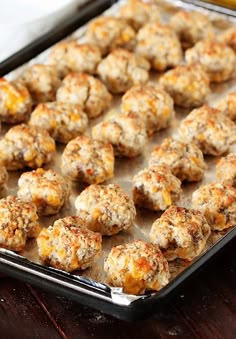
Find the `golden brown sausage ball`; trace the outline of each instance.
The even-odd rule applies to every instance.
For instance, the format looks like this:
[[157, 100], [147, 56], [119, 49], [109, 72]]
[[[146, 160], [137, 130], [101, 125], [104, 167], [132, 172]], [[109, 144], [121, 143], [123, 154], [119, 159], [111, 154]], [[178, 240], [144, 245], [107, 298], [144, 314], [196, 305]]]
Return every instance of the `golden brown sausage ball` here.
[[236, 125], [220, 111], [205, 105], [197, 109], [194, 109], [181, 123], [179, 129], [179, 134], [183, 142], [187, 143], [192, 142], [198, 146], [202, 150], [203, 154], [207, 154], [217, 156], [221, 155], [229, 150], [230, 145], [236, 141]]
[[99, 64], [98, 69], [98, 73], [101, 79], [106, 85], [109, 90], [113, 93], [123, 93], [133, 86], [143, 84], [147, 82], [149, 78], [149, 73], [150, 65], [148, 61], [142, 57], [132, 53], [123, 49], [115, 49]]
[[136, 42], [136, 34], [132, 27], [128, 24], [126, 20], [120, 18], [109, 16], [105, 16], [94, 19], [89, 25], [87, 29], [86, 36], [87, 41], [92, 44], [99, 47], [103, 55], [105, 55], [116, 48], [123, 48], [131, 51], [134, 49]]
[[168, 126], [175, 115], [172, 98], [165, 91], [158, 87], [153, 85], [142, 85], [138, 86], [135, 86], [126, 92], [122, 98], [122, 107], [121, 105], [122, 112], [131, 112], [135, 113], [144, 121], [146, 128], [147, 134], [150, 136], [155, 132]]
[[212, 230], [222, 230], [236, 225], [236, 189], [231, 186], [225, 185], [222, 183], [210, 183], [200, 187], [194, 192], [192, 196], [192, 207], [202, 212], [211, 227]]
[[38, 217], [36, 211], [36, 206], [32, 203], [24, 202], [16, 197], [14, 196], [9, 196], [0, 200], [0, 247], [1, 247], [18, 252], [24, 249], [26, 242], [27, 238], [33, 238], [37, 236], [40, 230], [38, 222]]
[[107, 274], [109, 283], [113, 286], [123, 288], [124, 293], [135, 294], [141, 294], [148, 290], [153, 290], [158, 291], [168, 283], [170, 276], [168, 264], [158, 247], [152, 244], [138, 240], [133, 242], [118, 246], [112, 248], [104, 265], [104, 269]]
[[34, 104], [37, 104], [43, 102], [54, 101], [56, 96], [56, 91], [60, 85], [60, 81], [59, 76], [55, 67], [50, 65], [38, 64], [34, 64], [36, 65], [29, 66], [20, 78], [19, 80], [27, 87], [32, 97]]
[[117, 114], [109, 119], [98, 124], [92, 130], [92, 135], [94, 139], [105, 141], [110, 143], [113, 147], [115, 156], [127, 157], [129, 158], [134, 157], [140, 154], [143, 150], [147, 141], [147, 138], [145, 125], [141, 119], [136, 115], [132, 113], [125, 114], [121, 113], [122, 114]]
[[224, 44], [215, 40], [202, 40], [197, 43], [193, 48], [187, 50], [185, 54], [187, 64], [197, 63], [201, 63], [205, 69], [209, 77], [211, 82], [222, 82], [230, 79], [235, 76], [236, 64], [236, 56], [234, 52], [231, 48]]
[[113, 177], [114, 169], [114, 154], [112, 146], [108, 142], [104, 142], [99, 140], [93, 140], [86, 136], [78, 136], [78, 137], [70, 141], [65, 148], [62, 157], [62, 161], [61, 166], [63, 174], [67, 176], [73, 180], [83, 182], [90, 184], [95, 184], [100, 183]]
[[43, 215], [52, 215], [58, 213], [61, 208], [68, 199], [70, 194], [70, 185], [69, 181], [60, 174], [53, 170], [46, 170], [39, 168], [31, 172], [27, 172], [22, 174], [19, 179], [18, 182], [19, 189], [17, 193], [18, 197], [23, 201], [28, 202], [33, 202], [37, 208], [38, 214]]
[[119, 17], [124, 18], [135, 30], [139, 30], [143, 25], [151, 21], [160, 21], [160, 13], [158, 7], [152, 2], [145, 2], [142, 0], [129, 0], [120, 8], [119, 13], [118, 12]]
[[191, 143], [184, 143], [180, 141], [169, 138], [165, 138], [160, 146], [155, 147], [151, 154], [149, 162], [149, 166], [161, 165], [164, 164], [168, 166], [173, 174], [177, 177], [182, 181], [186, 180], [189, 181], [198, 181], [202, 179], [204, 175], [204, 172], [207, 167], [204, 161], [203, 155], [201, 151], [195, 144]]
[[140, 207], [144, 207], [151, 210], [158, 211], [160, 210], [163, 211], [166, 209], [176, 201], [177, 201], [180, 196], [181, 192], [181, 181], [176, 177], [172, 174], [170, 168], [165, 165], [158, 165], [142, 170], [134, 176], [133, 183], [133, 199], [135, 204]]
[[211, 229], [202, 213], [196, 210], [184, 208], [183, 207], [171, 206], [153, 223], [150, 234], [150, 240], [154, 245], [158, 245], [164, 255], [169, 262], [178, 258], [184, 259], [190, 261], [196, 257], [205, 249], [207, 240], [211, 232]]
[[21, 124], [11, 128], [8, 131], [0, 142], [0, 161], [5, 165], [8, 170], [13, 170], [22, 169], [26, 167], [35, 168], [41, 167], [43, 165], [49, 163], [52, 159], [54, 155], [56, 150], [54, 141], [49, 135], [47, 131], [31, 126], [25, 124]]
[[57, 70], [61, 78], [65, 77], [68, 73], [73, 72], [82, 72], [95, 75], [98, 63], [101, 61], [101, 53], [99, 48], [93, 45], [84, 43], [85, 44], [80, 44], [75, 41], [65, 41], [57, 44], [51, 49], [48, 58], [48, 64], [53, 65]]
[[88, 230], [84, 225], [83, 221], [78, 217], [69, 216], [62, 219], [56, 220], [53, 225], [46, 229], [47, 228], [42, 229], [37, 239], [37, 241], [39, 256], [43, 262], [55, 268], [70, 272], [80, 269], [83, 270], [92, 265], [94, 258], [100, 254], [101, 248], [101, 235]]
[[214, 38], [213, 27], [210, 21], [207, 16], [201, 13], [194, 11], [188, 12], [181, 10], [171, 17], [169, 24], [175, 31], [178, 35], [184, 48], [191, 47], [199, 41], [205, 39]]
[[210, 84], [209, 78], [203, 67], [199, 64], [193, 64], [191, 65], [180, 65], [173, 69], [165, 73], [160, 79], [160, 83], [164, 88], [172, 97], [176, 105], [187, 107], [196, 107], [202, 105], [206, 100], [207, 95], [209, 94], [210, 90], [209, 84]]
[[79, 105], [82, 110], [87, 114], [89, 118], [94, 118], [102, 114], [109, 106], [112, 98], [105, 85], [99, 80], [92, 76], [88, 75], [84, 73], [69, 73], [64, 79], [60, 87], [57, 92], [57, 101], [69, 103]]
[[28, 90], [24, 85], [19, 82], [10, 82], [3, 78], [0, 78], [0, 117], [1, 121], [8, 123], [17, 123], [25, 121], [29, 117], [32, 107], [32, 100]]
[[232, 153], [231, 153], [226, 156], [227, 157], [222, 157], [218, 163], [216, 165], [216, 176], [217, 180], [221, 182], [226, 185], [233, 186], [235, 189], [236, 187], [236, 154]]
[[233, 92], [229, 93], [228, 93], [225, 98], [224, 98], [217, 104], [216, 108], [220, 110], [221, 111], [232, 120], [236, 122], [236, 91]]
[[123, 191], [121, 187], [115, 184], [110, 184], [108, 185], [91, 185], [82, 192], [77, 198], [75, 202], [75, 207], [77, 211], [77, 214], [83, 221], [88, 228], [103, 235], [113, 235], [123, 230], [129, 229], [133, 224], [136, 214], [135, 207], [131, 198]]
[[47, 103], [39, 104], [32, 113], [29, 123], [31, 125], [48, 131], [52, 138], [58, 142], [67, 143], [71, 140], [79, 135], [84, 133], [88, 125], [88, 118], [86, 114], [82, 111], [78, 105], [74, 104], [58, 102], [51, 102]]
[[151, 64], [152, 68], [158, 71], [163, 71], [168, 68], [176, 66], [181, 63], [182, 59], [182, 51], [180, 42], [175, 32], [170, 27], [162, 25], [156, 22], [150, 22], [141, 28], [137, 34], [137, 41], [136, 52], [140, 55], [146, 58]]

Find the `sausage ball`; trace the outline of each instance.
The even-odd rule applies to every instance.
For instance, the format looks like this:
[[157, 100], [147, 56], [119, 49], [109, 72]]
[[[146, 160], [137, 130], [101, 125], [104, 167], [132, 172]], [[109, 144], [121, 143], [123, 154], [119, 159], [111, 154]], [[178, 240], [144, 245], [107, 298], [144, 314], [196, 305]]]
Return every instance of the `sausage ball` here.
[[60, 84], [60, 80], [56, 69], [54, 66], [41, 64], [34, 64], [36, 65], [29, 66], [20, 78], [19, 80], [27, 87], [32, 97], [34, 104], [50, 101], [54, 101], [56, 96], [56, 92]]
[[177, 177], [182, 181], [198, 181], [202, 179], [204, 175], [204, 172], [207, 167], [204, 161], [203, 155], [201, 151], [195, 144], [191, 143], [184, 143], [180, 141], [175, 140], [171, 138], [167, 138], [163, 140], [161, 145], [154, 148], [149, 161], [149, 166], [163, 165], [164, 164], [168, 166], [173, 174]]
[[94, 45], [99, 47], [103, 55], [105, 55], [116, 48], [120, 47], [131, 51], [134, 49], [136, 42], [136, 34], [132, 27], [128, 24], [126, 20], [110, 16], [103, 16], [97, 18], [91, 22], [88, 26], [86, 36], [87, 41]]
[[58, 102], [51, 102], [37, 105], [31, 116], [29, 123], [30, 125], [41, 128], [48, 131], [52, 138], [58, 142], [67, 143], [71, 140], [79, 135], [84, 133], [88, 125], [88, 118], [86, 114], [82, 111], [78, 105], [74, 104]]
[[216, 176], [217, 180], [221, 182], [226, 185], [233, 186], [235, 189], [236, 187], [236, 154], [231, 153], [226, 156], [227, 157], [222, 157], [218, 163], [216, 165]]
[[157, 246], [138, 240], [133, 242], [118, 246], [112, 248], [104, 264], [104, 269], [107, 274], [109, 283], [114, 286], [123, 288], [123, 292], [131, 294], [141, 294], [148, 290], [153, 290], [158, 291], [169, 282], [170, 275], [167, 261]]
[[180, 42], [175, 32], [170, 27], [162, 25], [156, 22], [150, 22], [141, 28], [137, 34], [137, 41], [136, 52], [150, 61], [152, 68], [158, 71], [163, 71], [168, 68], [177, 66], [182, 60], [182, 51]]
[[8, 180], [8, 174], [6, 168], [2, 165], [0, 163], [0, 190], [2, 190], [3, 189], [5, 185]]
[[164, 255], [169, 262], [178, 258], [190, 261], [196, 257], [205, 249], [207, 240], [211, 232], [211, 229], [202, 213], [196, 210], [184, 208], [183, 207], [171, 206], [153, 223], [150, 234], [150, 239], [153, 244], [158, 245]]
[[59, 89], [58, 89], [56, 97], [58, 102], [65, 102], [73, 104], [79, 105], [82, 110], [87, 114], [89, 118], [94, 118], [102, 114], [109, 106], [112, 98], [110, 94], [104, 84], [99, 80], [92, 76], [88, 75], [84, 73], [69, 73], [64, 79]]
[[139, 30], [142, 26], [151, 21], [160, 21], [160, 15], [158, 7], [152, 2], [145, 2], [141, 0], [129, 0], [120, 8], [119, 13], [118, 12], [119, 17], [124, 18], [135, 30]]
[[221, 100], [217, 105], [216, 108], [220, 110], [221, 111], [232, 120], [236, 122], [236, 91], [233, 92], [229, 93], [228, 93], [226, 97]]
[[115, 184], [110, 184], [108, 185], [91, 185], [82, 192], [77, 198], [75, 202], [75, 207], [77, 211], [77, 215], [81, 218], [86, 226], [90, 229], [101, 234], [110, 236], [119, 233], [120, 231], [129, 229], [133, 223], [136, 215], [136, 211], [132, 199], [123, 191], [121, 187]]
[[101, 251], [101, 235], [88, 230], [84, 225], [83, 221], [79, 217], [69, 216], [62, 219], [56, 220], [52, 226], [42, 229], [37, 239], [37, 241], [39, 256], [43, 262], [55, 268], [70, 272], [80, 269], [83, 270], [91, 266], [95, 257], [99, 255]]
[[234, 52], [231, 48], [224, 44], [215, 40], [202, 40], [197, 43], [194, 47], [186, 51], [185, 56], [187, 64], [197, 63], [201, 63], [204, 67], [209, 77], [211, 82], [222, 82], [230, 79], [235, 76], [236, 62], [236, 56]]
[[146, 208], [151, 210], [158, 211], [160, 210], [163, 211], [166, 209], [176, 201], [177, 201], [180, 196], [181, 192], [181, 181], [176, 177], [172, 174], [170, 168], [165, 165], [157, 165], [140, 171], [138, 174], [134, 176], [133, 183], [133, 198], [134, 202], [137, 206]]
[[155, 132], [168, 126], [175, 115], [172, 98], [163, 90], [153, 85], [144, 85], [142, 86], [135, 86], [128, 90], [122, 98], [122, 104], [121, 108], [123, 112], [131, 112], [135, 113], [144, 121], [146, 128], [147, 134], [150, 136]]
[[22, 174], [19, 179], [18, 182], [19, 189], [17, 193], [18, 197], [23, 201], [28, 202], [32, 202], [36, 205], [38, 214], [43, 215], [52, 215], [58, 213], [61, 208], [68, 199], [70, 194], [70, 185], [69, 181], [60, 174], [53, 170], [46, 170], [39, 168], [31, 172], [27, 172]]
[[26, 168], [24, 167], [36, 168], [40, 167], [44, 164], [49, 163], [52, 159], [55, 153], [55, 144], [54, 140], [50, 137], [47, 131], [31, 126], [25, 124], [21, 124], [13, 127], [10, 129], [8, 131], [0, 142], [0, 161], [5, 165], [8, 170], [16, 170]]
[[142, 120], [136, 115], [132, 113], [126, 114], [122, 113], [114, 116], [108, 120], [102, 122], [95, 126], [92, 130], [92, 135], [94, 139], [101, 140], [108, 142], [114, 147], [114, 155], [124, 157], [134, 157], [140, 154], [143, 150], [145, 146], [147, 139], [146, 131], [145, 126]]
[[23, 250], [26, 244], [27, 238], [33, 238], [37, 236], [40, 230], [38, 222], [38, 217], [36, 211], [36, 206], [32, 203], [24, 202], [14, 196], [9, 196], [0, 200], [0, 247], [6, 248], [6, 249], [18, 252]]
[[202, 212], [211, 227], [212, 230], [222, 230], [236, 225], [236, 189], [231, 186], [226, 185], [222, 183], [210, 183], [200, 187], [194, 192], [192, 196], [192, 207]]
[[219, 41], [227, 45], [233, 49], [236, 53], [236, 28], [235, 26], [226, 30], [218, 36]]
[[236, 125], [228, 118], [222, 113], [218, 110], [205, 105], [197, 109], [194, 109], [181, 123], [179, 129], [179, 134], [182, 140], [186, 143], [192, 142], [200, 148], [204, 154], [218, 156], [228, 151], [230, 145], [236, 141]]
[[114, 169], [114, 155], [112, 146], [109, 143], [98, 140], [93, 140], [86, 136], [78, 136], [78, 137], [70, 141], [65, 148], [62, 157], [62, 161], [61, 166], [63, 174], [69, 177], [73, 180], [83, 182], [90, 184], [95, 184], [103, 182], [113, 177]]
[[97, 66], [101, 59], [101, 53], [98, 47], [94, 46], [90, 44], [80, 44], [75, 41], [65, 41], [57, 44], [51, 49], [48, 58], [48, 63], [54, 66], [57, 70], [61, 78], [65, 77], [69, 72], [82, 72], [92, 74], [96, 73]]
[[149, 78], [149, 73], [150, 65], [148, 61], [142, 57], [122, 49], [116, 49], [111, 52], [98, 66], [98, 73], [100, 77], [105, 84], [112, 93], [124, 93], [130, 88], [135, 85], [143, 84], [147, 82]]
[[199, 41], [205, 39], [209, 39], [214, 37], [213, 31], [213, 27], [207, 16], [201, 13], [194, 11], [188, 12], [181, 10], [171, 17], [169, 24], [175, 31], [179, 37], [184, 48], [191, 47]]
[[1, 121], [8, 123], [17, 123], [25, 121], [29, 116], [31, 112], [32, 104], [32, 100], [30, 95], [27, 89], [24, 85], [19, 82], [8, 82], [5, 78], [0, 78], [0, 117]]
[[199, 64], [193, 64], [191, 65], [180, 65], [173, 69], [165, 73], [160, 79], [160, 83], [164, 88], [172, 97], [176, 105], [184, 107], [196, 107], [202, 105], [206, 100], [207, 95], [209, 94], [210, 90], [209, 84], [210, 84], [209, 78], [203, 67]]

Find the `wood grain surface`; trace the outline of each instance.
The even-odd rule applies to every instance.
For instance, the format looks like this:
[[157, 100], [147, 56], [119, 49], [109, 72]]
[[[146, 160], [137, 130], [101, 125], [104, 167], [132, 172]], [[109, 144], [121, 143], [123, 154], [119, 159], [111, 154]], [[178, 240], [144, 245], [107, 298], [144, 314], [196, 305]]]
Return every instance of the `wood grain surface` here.
[[0, 338], [51, 338], [68, 338], [121, 339], [136, 338], [140, 339], [165, 338], [191, 338], [230, 339], [236, 338], [236, 296], [235, 292], [236, 282], [236, 262], [235, 250], [236, 240], [232, 240], [230, 244], [196, 275], [187, 281], [163, 309], [148, 319], [132, 323], [125, 322], [103, 314], [66, 299], [43, 291], [7, 277], [0, 278]]

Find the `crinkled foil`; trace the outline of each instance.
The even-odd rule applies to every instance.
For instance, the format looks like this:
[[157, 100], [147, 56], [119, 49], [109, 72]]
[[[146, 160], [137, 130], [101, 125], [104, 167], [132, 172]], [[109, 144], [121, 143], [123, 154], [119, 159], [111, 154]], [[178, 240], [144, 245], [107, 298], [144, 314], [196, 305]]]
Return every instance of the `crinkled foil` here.
[[[149, 240], [149, 232], [152, 224], [161, 214], [142, 209], [137, 209], [137, 216], [133, 227], [128, 231], [120, 233], [111, 237], [103, 237], [102, 252], [101, 256], [95, 261], [91, 268], [75, 274], [81, 275], [101, 283], [106, 283], [106, 278], [103, 268], [104, 260], [112, 247], [118, 245], [130, 242], [136, 239]], [[176, 108], [176, 117], [169, 128], [156, 133], [149, 139], [144, 151], [142, 155], [132, 159], [122, 159], [116, 158], [115, 165], [115, 177], [106, 183], [117, 183], [131, 196], [133, 176], [140, 170], [146, 167], [150, 153], [155, 146], [160, 144], [164, 138], [176, 135], [179, 123], [189, 112], [189, 110]], [[200, 185], [215, 181], [215, 166], [217, 159], [216, 157], [209, 156], [205, 157], [208, 168], [202, 181], [197, 183], [186, 183], [182, 184], [183, 192], [180, 199], [177, 204], [181, 206], [190, 207], [192, 192], [197, 189]], [[53, 224], [55, 220], [66, 216], [75, 214], [74, 202], [76, 197], [86, 186], [74, 182], [72, 186], [72, 193], [68, 202], [57, 215], [50, 217], [40, 217], [40, 223], [43, 228]], [[212, 92], [209, 96], [208, 103], [213, 106], [229, 92], [236, 89], [236, 81], [235, 80], [220, 84], [215, 84], [211, 86]], [[162, 9], [163, 22], [167, 22], [169, 17], [181, 8], [188, 10], [193, 9], [194, 5], [190, 5], [180, 1], [168, 1], [164, 2], [160, 1], [159, 5]], [[227, 15], [219, 15], [197, 7], [196, 10], [209, 14], [211, 21], [213, 21], [216, 31], [219, 31], [233, 25], [227, 19]], [[112, 288], [112, 301], [117, 304], [127, 305], [144, 296], [132, 296], [122, 293], [122, 289], [116, 288]], [[25, 249], [19, 254], [36, 263], [41, 263], [38, 254], [35, 240], [29, 240]], [[45, 62], [48, 51], [45, 51], [25, 65], [7, 75], [7, 79], [15, 79], [29, 64]], [[19, 177], [22, 172], [10, 172], [10, 177], [5, 195], [16, 194], [17, 190], [17, 182]], [[181, 260], [176, 260], [170, 264], [170, 269], [172, 278], [191, 264]], [[60, 170], [60, 163], [61, 155], [65, 146], [57, 144], [57, 153], [53, 162], [46, 167]], [[213, 232], [204, 251], [208, 251], [211, 245], [220, 240], [227, 231], [222, 232]], [[79, 29], [66, 39], [82, 41], [86, 26]], [[106, 114], [90, 122], [90, 127], [87, 134], [90, 134], [91, 127], [115, 113], [109, 110]], [[118, 8], [123, 1], [112, 6], [105, 14], [111, 15], [116, 13]], [[120, 96], [114, 96], [112, 109], [119, 110]], [[150, 81], [155, 82], [158, 76], [157, 74], [153, 74]], [[3, 126], [2, 136], [9, 127]], [[230, 149], [236, 153], [236, 145]]]

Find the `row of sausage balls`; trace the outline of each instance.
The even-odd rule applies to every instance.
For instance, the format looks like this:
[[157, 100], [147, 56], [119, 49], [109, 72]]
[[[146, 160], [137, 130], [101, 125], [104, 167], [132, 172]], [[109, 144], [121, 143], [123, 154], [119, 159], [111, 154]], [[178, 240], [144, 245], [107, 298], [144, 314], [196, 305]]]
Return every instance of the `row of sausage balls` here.
[[[117, 114], [113, 117], [95, 126], [92, 130], [93, 139], [85, 135], [78, 136], [70, 141], [66, 146], [62, 155], [61, 166], [63, 174], [76, 181], [81, 181], [89, 184], [100, 183], [114, 176], [114, 155], [130, 157], [136, 156], [142, 152], [147, 141], [147, 135], [146, 130], [150, 131], [151, 120], [145, 120], [146, 115], [150, 118], [150, 114], [141, 114], [131, 112]], [[224, 112], [205, 105], [194, 110], [182, 121], [178, 130], [178, 140], [168, 140], [160, 147], [153, 151], [157, 163], [165, 163], [172, 168], [173, 173], [177, 175], [182, 180], [196, 181], [201, 180], [206, 167], [204, 162], [202, 153], [217, 156], [222, 155], [229, 150], [231, 144], [236, 142], [236, 125]], [[9, 170], [18, 170], [26, 167], [37, 168], [48, 163], [53, 159], [56, 148], [54, 139], [48, 134], [47, 130], [35, 126], [30, 123], [17, 125], [11, 128], [0, 141], [0, 162]], [[162, 110], [155, 106], [156, 117], [161, 111], [164, 118], [157, 121], [155, 130], [168, 126], [170, 121], [168, 116], [167, 121], [163, 112], [167, 112], [168, 104]], [[69, 127], [72, 119], [68, 119], [68, 123], [64, 122], [62, 135], [70, 135]], [[159, 99], [153, 100], [152, 104], [161, 104]], [[147, 86], [147, 90], [151, 89], [156, 90], [154, 86]], [[236, 112], [236, 106], [231, 105], [232, 111]], [[54, 114], [60, 117], [60, 112], [55, 110]], [[178, 174], [178, 167], [182, 168], [180, 173]], [[129, 91], [137, 91], [136, 87]], [[141, 106], [137, 106], [137, 110], [141, 110]], [[170, 116], [174, 114], [171, 109]]]
[[[175, 196], [178, 197], [181, 191], [181, 181], [200, 181], [203, 177], [207, 167], [202, 154], [221, 155], [228, 151], [230, 144], [235, 141], [235, 125], [220, 112], [207, 106], [196, 109], [182, 122], [179, 129], [181, 136], [192, 136], [185, 142], [172, 138], [167, 138], [158, 146], [154, 148], [149, 161], [149, 167], [135, 176], [137, 189], [136, 202], [154, 210], [164, 210]], [[141, 138], [139, 134], [131, 133], [130, 125], [124, 124], [119, 144], [115, 142], [116, 134], [116, 125], [114, 121], [114, 126], [110, 126], [111, 145], [103, 135], [103, 128], [99, 125], [94, 128], [99, 138], [99, 131], [102, 140], [92, 139], [84, 135], [79, 136], [69, 142], [65, 148], [61, 158], [61, 167], [63, 175], [71, 180], [91, 184], [101, 183], [114, 176], [114, 147], [115, 155], [133, 156], [138, 154], [145, 144], [139, 142]], [[31, 126], [22, 124], [11, 128], [0, 142], [0, 158], [1, 162], [0, 181], [2, 187], [7, 180], [7, 170], [15, 170], [27, 168], [37, 168], [52, 161], [55, 150], [55, 142], [44, 130], [35, 128]], [[23, 191], [22, 196], [29, 195], [40, 201], [44, 195], [49, 195], [49, 199], [57, 199], [51, 206], [43, 205], [40, 214], [52, 214], [46, 210], [51, 207], [52, 213], [57, 213], [64, 202], [62, 198], [66, 198], [69, 187], [66, 183], [62, 184], [61, 179], [45, 175], [43, 169], [36, 172], [28, 172], [22, 175], [19, 181], [19, 186]], [[227, 185], [235, 186], [235, 155], [230, 153], [217, 167], [217, 177]], [[58, 180], [58, 190], [61, 186], [62, 191], [56, 192], [56, 196], [50, 198], [51, 194], [46, 190], [40, 189], [40, 185], [50, 188], [50, 181]], [[164, 171], [161, 178], [152, 171], [157, 165], [166, 165], [170, 170]], [[152, 199], [152, 193], [157, 193], [157, 188], [153, 189], [156, 183], [162, 187], [158, 189], [158, 194], [162, 193], [162, 202]], [[43, 191], [37, 196], [36, 191]], [[150, 199], [146, 199], [149, 191]], [[42, 212], [45, 206], [46, 211]]]
[[[109, 107], [112, 97], [107, 88], [114, 93], [123, 93], [129, 91], [123, 96], [121, 109], [124, 113], [128, 111], [137, 110], [137, 105], [142, 102], [141, 109], [147, 115], [148, 110], [155, 120], [155, 104], [152, 104], [152, 100], [156, 101], [159, 96], [159, 110], [163, 106], [167, 106], [166, 114], [169, 118], [173, 99], [176, 105], [190, 108], [199, 106], [206, 102], [207, 97], [210, 92], [209, 78], [203, 66], [198, 63], [187, 65], [180, 65], [166, 72], [156, 84], [156, 90], [145, 88], [144, 84], [148, 81], [149, 74], [147, 69], [137, 62], [140, 57], [122, 49], [116, 49], [112, 54], [113, 62], [105, 66], [107, 77], [100, 74], [105, 85], [98, 79], [91, 75], [79, 72], [69, 73], [61, 83], [55, 67], [50, 65], [38, 64], [28, 67], [21, 77], [10, 83], [5, 79], [0, 79], [0, 120], [7, 123], [20, 123], [28, 120], [35, 104], [41, 103], [35, 109], [32, 115], [32, 124], [37, 125], [41, 124], [53, 133], [57, 129], [55, 125], [63, 125], [67, 120], [72, 120], [70, 128], [73, 134], [83, 131], [86, 127], [89, 119], [99, 116]], [[59, 142], [68, 142], [68, 137], [57, 136]], [[56, 119], [56, 111], [63, 112], [61, 119]], [[149, 135], [156, 128], [154, 123], [150, 128]], [[73, 42], [79, 50], [86, 45], [78, 45]], [[236, 55], [235, 57], [234, 72], [236, 68]], [[84, 63], [86, 64], [86, 54], [84, 54]], [[230, 64], [226, 59], [226, 65]], [[115, 91], [113, 87], [120, 89]], [[151, 120], [151, 116], [145, 118]], [[161, 119], [165, 118], [162, 113]], [[70, 42], [63, 44], [70, 45]], [[215, 71], [216, 76], [219, 71]], [[43, 118], [39, 119], [42, 114]]]

